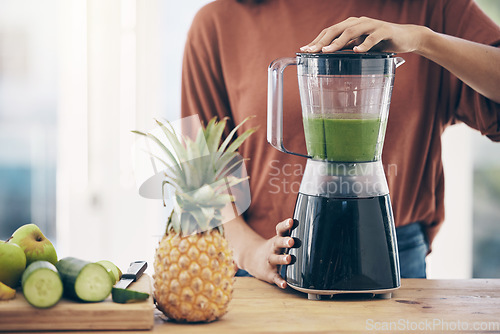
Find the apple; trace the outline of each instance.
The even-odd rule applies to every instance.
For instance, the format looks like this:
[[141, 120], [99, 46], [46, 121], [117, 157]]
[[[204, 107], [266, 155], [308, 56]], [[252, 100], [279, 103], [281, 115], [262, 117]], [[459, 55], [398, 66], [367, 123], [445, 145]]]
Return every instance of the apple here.
[[23, 272], [26, 266], [26, 258], [25, 254], [23, 250], [18, 244], [8, 243], [4, 241], [0, 241], [0, 281], [11, 288], [15, 288], [19, 282]]
[[43, 260], [47, 261], [55, 265], [57, 262], [57, 254], [55, 249], [50, 240], [45, 237], [38, 226], [35, 224], [25, 224], [17, 229], [7, 241], [10, 243], [17, 244], [23, 249], [26, 256], [26, 266], [36, 261]]

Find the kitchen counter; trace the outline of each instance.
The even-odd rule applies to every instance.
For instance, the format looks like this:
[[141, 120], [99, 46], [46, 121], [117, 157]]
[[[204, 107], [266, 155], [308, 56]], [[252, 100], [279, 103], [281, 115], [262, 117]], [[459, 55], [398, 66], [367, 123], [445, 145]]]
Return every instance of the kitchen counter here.
[[[500, 279], [444, 280], [403, 279], [401, 288], [394, 292], [391, 299], [377, 299], [364, 295], [339, 295], [327, 300], [308, 300], [307, 295], [288, 288], [283, 290], [253, 278], [236, 278], [234, 295], [229, 307], [229, 312], [218, 321], [206, 324], [178, 324], [164, 319], [163, 315], [151, 305], [149, 312], [154, 312], [154, 327], [149, 331], [107, 331], [102, 333], [212, 333], [220, 334], [232, 333], [348, 333], [371, 332], [389, 333], [400, 332], [409, 333], [433, 331], [437, 333], [446, 332], [476, 332], [500, 333]], [[135, 311], [130, 311], [124, 319], [133, 319]], [[41, 316], [41, 311], [34, 314], [35, 318]], [[87, 321], [98, 320], [90, 316]], [[0, 332], [2, 325], [2, 320], [0, 316]], [[86, 305], [76, 305], [82, 308]]]
[[288, 288], [284, 291], [276, 287], [253, 278], [237, 278], [233, 298], [228, 313], [218, 321], [212, 323], [191, 325], [177, 324], [162, 320], [161, 312], [156, 314], [153, 333], [240, 333], [244, 332], [291, 333], [320, 332], [342, 333], [377, 332], [420, 332], [427, 331], [446, 332], [500, 332], [500, 279], [446, 280], [402, 279], [402, 287], [393, 294], [392, 299], [375, 299], [362, 295], [341, 295], [329, 300], [314, 301], [308, 300], [306, 295]]

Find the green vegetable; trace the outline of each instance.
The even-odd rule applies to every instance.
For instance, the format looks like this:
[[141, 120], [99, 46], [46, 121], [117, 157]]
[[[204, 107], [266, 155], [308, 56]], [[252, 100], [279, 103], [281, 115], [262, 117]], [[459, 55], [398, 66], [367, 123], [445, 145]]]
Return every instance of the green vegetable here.
[[122, 275], [121, 271], [115, 264], [110, 261], [106, 260], [102, 260], [95, 263], [102, 265], [107, 271], [109, 275], [112, 280], [113, 284], [116, 284], [120, 279]]
[[81, 301], [92, 302], [97, 302], [102, 301], [108, 297], [111, 292], [112, 286], [113, 284], [107, 271], [102, 265], [71, 257], [67, 257], [58, 261], [56, 265], [62, 279], [64, 286], [64, 293], [67, 297]]
[[131, 290], [113, 287], [112, 292], [112, 298], [113, 302], [120, 303], [129, 303], [143, 301], [149, 298], [149, 294], [147, 293]]
[[22, 288], [25, 299], [32, 305], [39, 308], [48, 308], [56, 304], [61, 299], [63, 292], [63, 285], [58, 271], [54, 265], [47, 261], [35, 261], [26, 268], [22, 276]]

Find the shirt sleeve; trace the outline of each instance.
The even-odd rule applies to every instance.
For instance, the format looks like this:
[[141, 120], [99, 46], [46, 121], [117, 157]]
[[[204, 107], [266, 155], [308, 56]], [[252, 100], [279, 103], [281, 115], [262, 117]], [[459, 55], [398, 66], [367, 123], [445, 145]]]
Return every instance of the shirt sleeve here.
[[[494, 141], [500, 141], [500, 105], [478, 93], [454, 76], [450, 74], [449, 80], [451, 89], [449, 105], [451, 118], [450, 122], [460, 121], [475, 129], [479, 130], [482, 134], [487, 136]], [[444, 33], [450, 35], [472, 41], [497, 47], [500, 47], [500, 27], [491, 20], [477, 5], [473, 0], [450, 0], [444, 7]]]
[[194, 18], [188, 34], [184, 52], [183, 61], [181, 89], [181, 113], [182, 117], [194, 115], [199, 115], [201, 121], [205, 124], [216, 115], [220, 119], [228, 117], [232, 120], [230, 109], [228, 96], [224, 80], [224, 74], [222, 69], [218, 46], [219, 40], [211, 6], [207, 5], [200, 10]]

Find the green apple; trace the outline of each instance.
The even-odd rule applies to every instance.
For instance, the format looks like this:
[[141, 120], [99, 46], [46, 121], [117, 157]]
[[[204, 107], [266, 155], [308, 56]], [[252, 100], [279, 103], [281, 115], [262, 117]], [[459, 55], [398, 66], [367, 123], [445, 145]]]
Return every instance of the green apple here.
[[43, 260], [47, 261], [55, 265], [57, 262], [57, 254], [55, 249], [50, 240], [45, 237], [38, 226], [34, 224], [27, 224], [18, 228], [8, 240], [9, 243], [17, 244], [23, 249], [26, 256], [26, 266], [36, 261]]
[[26, 258], [25, 254], [23, 250], [19, 245], [5, 242], [6, 241], [0, 241], [0, 281], [11, 288], [15, 288], [19, 282], [24, 270], [26, 266]]
[[122, 273], [120, 269], [113, 263], [110, 261], [106, 260], [102, 260], [95, 263], [99, 264], [104, 267], [107, 271], [113, 283], [113, 285], [119, 281], [121, 277]]

